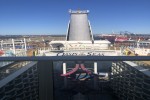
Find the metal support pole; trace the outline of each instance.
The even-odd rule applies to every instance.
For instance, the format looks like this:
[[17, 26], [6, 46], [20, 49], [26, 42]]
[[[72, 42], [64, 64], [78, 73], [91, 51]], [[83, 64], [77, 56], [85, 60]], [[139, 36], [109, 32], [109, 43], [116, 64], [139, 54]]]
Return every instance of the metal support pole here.
[[97, 74], [98, 73], [97, 70], [97, 62], [94, 62], [94, 73]]
[[[66, 74], [66, 63], [63, 62], [63, 74]], [[68, 78], [64, 77], [64, 87], [67, 87], [67, 79]]]
[[66, 74], [66, 63], [63, 63], [63, 74]]
[[[94, 73], [97, 74], [98, 74], [97, 69], [97, 62], [94, 62]], [[94, 77], [94, 88], [97, 89], [97, 77]]]
[[39, 100], [54, 100], [53, 93], [53, 62], [51, 61], [39, 61], [37, 67], [38, 65], [38, 69], [39, 81]]
[[14, 54], [16, 55], [15, 45], [14, 40], [15, 39], [12, 39], [13, 51]]
[[24, 44], [25, 48], [24, 46], [25, 54], [26, 57], [27, 55], [27, 50], [26, 43], [26, 39], [24, 37]]

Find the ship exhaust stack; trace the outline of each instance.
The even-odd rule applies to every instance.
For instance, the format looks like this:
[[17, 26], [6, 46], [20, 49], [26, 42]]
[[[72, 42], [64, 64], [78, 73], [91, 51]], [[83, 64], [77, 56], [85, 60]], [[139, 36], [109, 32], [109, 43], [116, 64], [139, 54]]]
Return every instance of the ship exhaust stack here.
[[90, 23], [88, 19], [88, 15], [89, 11], [88, 10], [82, 11], [78, 10], [80, 11], [75, 11], [69, 10], [69, 11], [71, 18], [68, 25], [68, 30], [66, 38], [67, 41], [93, 41], [93, 35], [91, 29]]

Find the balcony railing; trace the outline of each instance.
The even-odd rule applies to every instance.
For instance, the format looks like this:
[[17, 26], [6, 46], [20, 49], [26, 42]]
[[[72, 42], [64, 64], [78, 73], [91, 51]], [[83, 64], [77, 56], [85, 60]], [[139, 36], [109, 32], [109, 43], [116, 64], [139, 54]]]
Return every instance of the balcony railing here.
[[[113, 66], [114, 65], [118, 67], [115, 67], [115, 71], [120, 65], [126, 63], [117, 63], [115, 62], [130, 61], [150, 61], [150, 56], [115, 56], [39, 56], [37, 57], [0, 57], [0, 61], [34, 61], [34, 63], [31, 67], [36, 64], [37, 68], [38, 76], [38, 87], [39, 93], [38, 98], [41, 100], [54, 100], [54, 83], [53, 68], [55, 67], [53, 62], [57, 61], [61, 61], [65, 62], [70, 61], [80, 62], [85, 61], [94, 61], [92, 62], [101, 61], [109, 61], [114, 62]], [[141, 67], [139, 71], [138, 72], [138, 68], [132, 71], [132, 70], [133, 69], [129, 68], [131, 72], [138, 73], [146, 73], [144, 77], [146, 77], [146, 86], [149, 87], [144, 91], [149, 91], [150, 83], [148, 83], [150, 80], [150, 73], [149, 69], [147, 70], [144, 69], [146, 68], [141, 69], [143, 67]], [[114, 72], [114, 76], [111, 78], [115, 78], [114, 79], [117, 80], [118, 77], [123, 77], [125, 76], [118, 76], [117, 74], [122, 72]], [[119, 71], [123, 71], [121, 70], [126, 69], [126, 72], [128, 68], [128, 67], [132, 67], [133, 66], [128, 66], [128, 64], [123, 65], [127, 68], [121, 67], [123, 69], [119, 69]], [[5, 84], [4, 85], [3, 81], [7, 81], [5, 80], [0, 80], [0, 90]], [[144, 84], [145, 87], [145, 83], [141, 83], [139, 84]], [[117, 76], [117, 78], [116, 78], [113, 77]], [[116, 81], [113, 81], [114, 84]], [[117, 91], [114, 92], [118, 93]], [[150, 95], [145, 94], [148, 96]], [[130, 74], [129, 72], [128, 75]], [[121, 80], [120, 78], [118, 79]], [[17, 70], [19, 70], [18, 68]], [[9, 82], [5, 82], [7, 83]]]
[[0, 61], [150, 61], [150, 56], [62, 56], [64, 57], [58, 56], [40, 56], [36, 57], [0, 57]]

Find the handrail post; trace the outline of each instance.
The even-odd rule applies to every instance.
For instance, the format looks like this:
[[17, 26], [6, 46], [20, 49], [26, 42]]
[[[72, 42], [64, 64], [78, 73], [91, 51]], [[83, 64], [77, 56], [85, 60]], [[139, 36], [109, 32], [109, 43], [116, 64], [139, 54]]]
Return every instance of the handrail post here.
[[94, 73], [97, 74], [98, 74], [97, 69], [97, 62], [94, 62]]
[[53, 91], [53, 61], [38, 61], [38, 66], [37, 64], [38, 68], [39, 82], [39, 100], [54, 100]]

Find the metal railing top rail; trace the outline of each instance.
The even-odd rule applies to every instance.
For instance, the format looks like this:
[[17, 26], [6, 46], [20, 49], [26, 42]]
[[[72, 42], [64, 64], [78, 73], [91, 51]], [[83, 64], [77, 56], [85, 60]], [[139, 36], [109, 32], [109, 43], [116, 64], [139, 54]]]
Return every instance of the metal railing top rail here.
[[0, 57], [0, 61], [49, 61], [47, 60], [52, 61], [150, 61], [150, 56], [34, 56], [30, 57]]

